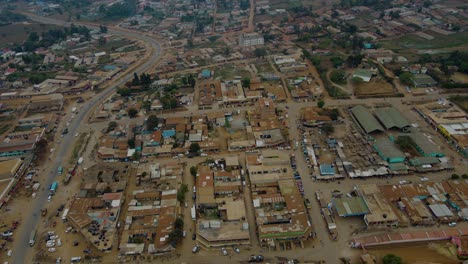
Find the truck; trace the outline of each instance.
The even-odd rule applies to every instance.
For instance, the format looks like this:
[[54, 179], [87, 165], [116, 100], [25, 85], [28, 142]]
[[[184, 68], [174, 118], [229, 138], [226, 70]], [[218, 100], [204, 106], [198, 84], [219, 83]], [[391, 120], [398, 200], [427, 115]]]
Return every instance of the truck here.
[[34, 246], [36, 240], [37, 234], [37, 230], [33, 230], [30, 235], [29, 240], [29, 245], [30, 247]]
[[40, 183], [34, 183], [34, 185], [32, 187], [33, 191], [37, 191], [39, 189], [40, 185]]
[[195, 205], [193, 205], [191, 209], [191, 214], [193, 222], [194, 221], [196, 220], [196, 212]]
[[58, 183], [55, 181], [51, 184], [50, 189], [50, 191], [51, 195], [55, 194], [56, 191], [58, 187]]
[[84, 160], [83, 157], [80, 157], [78, 160], [78, 165], [81, 165], [82, 164]]
[[61, 166], [60, 165], [57, 169], [57, 174], [60, 175], [63, 173], [63, 167]]
[[71, 209], [68, 208], [64, 209], [64, 211], [62, 215], [62, 221], [65, 222], [67, 221], [67, 216], [70, 210]]

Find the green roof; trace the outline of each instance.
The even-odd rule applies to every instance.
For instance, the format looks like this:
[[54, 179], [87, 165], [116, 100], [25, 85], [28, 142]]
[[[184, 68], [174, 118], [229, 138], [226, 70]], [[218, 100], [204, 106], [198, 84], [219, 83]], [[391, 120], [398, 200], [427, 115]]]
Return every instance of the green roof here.
[[374, 145], [374, 147], [378, 152], [381, 156], [384, 159], [388, 162], [400, 162], [404, 161], [405, 157], [404, 153], [392, 142], [386, 137], [379, 137], [375, 140]]
[[372, 73], [370, 71], [361, 69], [360, 69], [353, 71], [353, 75], [367, 77], [367, 78], [371, 78], [372, 77]]
[[377, 117], [381, 122], [387, 129], [396, 128], [402, 129], [402, 128], [410, 126], [410, 124], [408, 120], [402, 116], [400, 112], [395, 108], [393, 107], [389, 107], [391, 108], [382, 108], [375, 111], [375, 114]]
[[438, 158], [434, 157], [417, 157], [409, 160], [410, 164], [414, 166], [418, 166], [430, 164], [436, 164], [440, 163], [440, 160]]
[[417, 74], [413, 76], [411, 80], [413, 81], [414, 86], [418, 87], [421, 86], [431, 86], [437, 84], [437, 82], [430, 76], [426, 74]]
[[367, 134], [375, 131], [379, 131], [383, 132], [385, 130], [384, 129], [370, 112], [368, 109], [361, 105], [359, 105], [352, 108], [351, 111], [357, 121]]
[[438, 147], [423, 134], [416, 129], [411, 127], [410, 130], [411, 133], [407, 134], [401, 134], [401, 136], [409, 136], [414, 142], [418, 151], [425, 156], [434, 156], [441, 157], [446, 156], [441, 152], [439, 151]]
[[338, 215], [343, 217], [349, 216], [353, 216], [364, 215], [370, 212], [370, 211], [365, 201], [364, 201], [363, 197], [342, 197], [340, 198], [336, 198], [332, 199], [332, 202], [335, 207], [337, 212], [338, 212]]
[[407, 171], [409, 169], [407, 165], [403, 163], [392, 163], [388, 164], [390, 170], [395, 171]]

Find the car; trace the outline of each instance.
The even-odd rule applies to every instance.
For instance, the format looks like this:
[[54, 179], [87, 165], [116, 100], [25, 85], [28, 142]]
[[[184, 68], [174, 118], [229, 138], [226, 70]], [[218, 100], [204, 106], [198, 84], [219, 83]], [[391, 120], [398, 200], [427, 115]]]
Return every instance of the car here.
[[73, 228], [72, 227], [68, 227], [65, 231], [66, 233], [70, 233], [68, 232], [72, 231]]
[[12, 249], [8, 250], [7, 255], [9, 257], [13, 256], [12, 255], [12, 250], [10, 250]]
[[249, 261], [250, 263], [255, 262], [263, 262], [264, 258], [262, 255], [256, 255], [258, 256], [252, 255], [251, 255], [249, 259]]
[[450, 227], [454, 227], [458, 224], [456, 222], [452, 222], [447, 225]]
[[196, 240], [196, 233], [193, 233], [192, 238], [192, 240]]
[[56, 252], [56, 248], [52, 247], [53, 248], [49, 248], [48, 251], [49, 252], [53, 253]]
[[192, 248], [192, 253], [196, 253], [200, 251], [201, 247], [199, 245], [195, 245], [193, 249]]
[[59, 248], [62, 244], [61, 239], [58, 239], [57, 241], [57, 245]]
[[223, 255], [223, 256], [227, 256], [228, 254], [228, 250], [227, 252], [226, 248], [223, 247], [221, 250], [221, 251]]
[[430, 180], [426, 177], [422, 177], [421, 180], [422, 181], [424, 182]]
[[50, 194], [48, 197], [48, 202], [50, 202], [52, 198], [52, 196]]
[[405, 180], [401, 180], [400, 182], [399, 180], [399, 184], [405, 184], [409, 183]]
[[3, 238], [4, 237], [10, 237], [14, 234], [13, 233], [12, 231], [6, 231], [1, 234]]
[[35, 199], [34, 198], [36, 197], [36, 193], [34, 193], [36, 192], [32, 193], [31, 198]]
[[56, 260], [56, 264], [60, 264], [62, 259], [60, 258], [62, 257], [58, 257]]
[[237, 247], [235, 247], [234, 249], [234, 253], [235, 251], [238, 255], [240, 253], [240, 249]]
[[50, 248], [55, 247], [55, 243], [49, 243], [51, 244], [47, 243], [46, 246], [48, 248]]

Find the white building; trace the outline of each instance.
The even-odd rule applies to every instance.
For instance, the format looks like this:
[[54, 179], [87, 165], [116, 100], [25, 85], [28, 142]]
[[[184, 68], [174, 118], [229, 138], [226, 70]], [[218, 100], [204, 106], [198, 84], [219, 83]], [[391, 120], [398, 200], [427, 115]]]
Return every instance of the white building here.
[[242, 46], [250, 46], [263, 45], [264, 43], [264, 37], [256, 33], [245, 33], [247, 34], [242, 34], [239, 39], [239, 45]]

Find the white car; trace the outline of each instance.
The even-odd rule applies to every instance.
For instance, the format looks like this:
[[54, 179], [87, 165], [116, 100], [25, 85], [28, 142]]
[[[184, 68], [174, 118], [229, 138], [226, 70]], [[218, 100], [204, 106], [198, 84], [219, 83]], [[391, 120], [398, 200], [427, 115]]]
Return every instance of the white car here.
[[31, 196], [33, 199], [36, 198], [36, 193], [35, 192], [31, 194], [33, 195]]
[[13, 256], [12, 255], [12, 250], [10, 250], [12, 249], [8, 250], [7, 255], [9, 257]]
[[48, 231], [48, 235], [51, 236], [55, 235], [55, 232], [53, 231]]
[[424, 182], [430, 180], [428, 178], [424, 177], [422, 177], [421, 180], [422, 181]]
[[223, 255], [223, 256], [227, 256], [228, 254], [227, 250], [224, 248], [222, 248], [221, 251]]
[[55, 252], [56, 252], [56, 248], [52, 247], [53, 248], [49, 248], [48, 251], [52, 253]]
[[52, 198], [52, 196], [50, 194], [48, 197], [48, 202], [50, 202]]
[[50, 235], [50, 240], [54, 240], [55, 242], [55, 239], [58, 239], [58, 235], [52, 235], [51, 237]]
[[401, 180], [400, 182], [399, 180], [399, 184], [405, 184], [409, 183], [405, 180]]
[[58, 239], [57, 242], [57, 246], [60, 247], [61, 247], [62, 244], [61, 239]]
[[47, 249], [48, 248], [52, 248], [55, 247], [55, 243], [50, 243], [52, 244], [46, 244]]
[[450, 227], [454, 227], [458, 224], [456, 222], [452, 222], [447, 225]]

